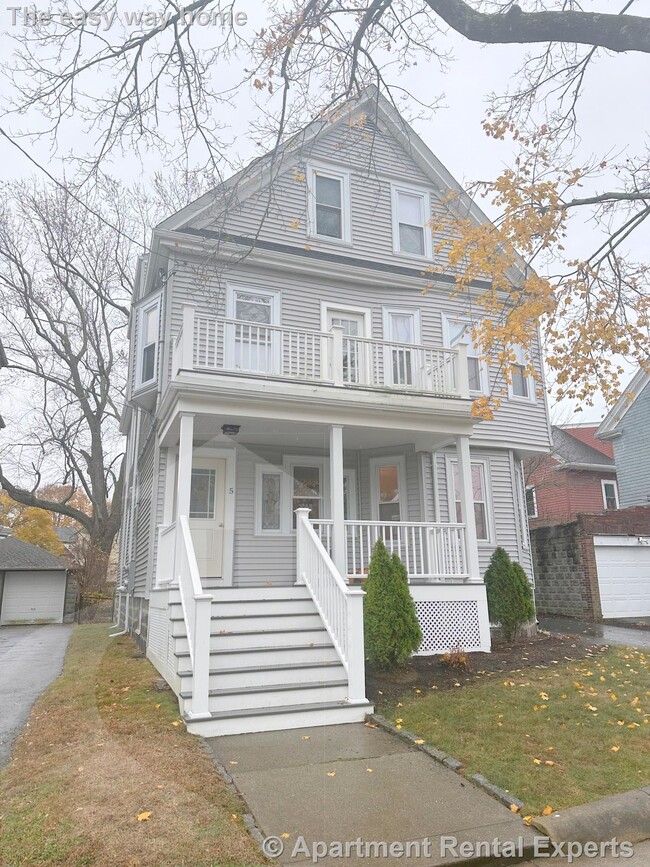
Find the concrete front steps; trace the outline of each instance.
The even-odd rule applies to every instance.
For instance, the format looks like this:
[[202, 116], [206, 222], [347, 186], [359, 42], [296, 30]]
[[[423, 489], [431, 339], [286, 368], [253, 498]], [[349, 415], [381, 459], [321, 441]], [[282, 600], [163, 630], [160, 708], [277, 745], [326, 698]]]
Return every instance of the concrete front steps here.
[[169, 611], [180, 685], [179, 705], [189, 732], [208, 737], [230, 734], [280, 730], [362, 721], [372, 709], [371, 703], [353, 704], [347, 702], [347, 675], [306, 587], [265, 587], [211, 589], [206, 591], [213, 594], [210, 648], [209, 719], [192, 720], [188, 714], [191, 708], [192, 678], [186, 632], [178, 591], [171, 591]]

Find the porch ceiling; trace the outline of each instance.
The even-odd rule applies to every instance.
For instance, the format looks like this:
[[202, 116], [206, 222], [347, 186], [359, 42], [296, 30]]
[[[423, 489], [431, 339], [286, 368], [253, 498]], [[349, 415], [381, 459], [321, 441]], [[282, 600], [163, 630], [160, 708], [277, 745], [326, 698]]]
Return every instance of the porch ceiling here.
[[[196, 414], [194, 420], [194, 446], [224, 447], [234, 444], [249, 446], [264, 444], [285, 447], [289, 451], [295, 448], [311, 448], [322, 449], [327, 452], [329, 448], [329, 425], [281, 420], [250, 418], [229, 413], [224, 415], [212, 414], [208, 415]], [[429, 450], [439, 448], [452, 441], [448, 433], [438, 433], [343, 425], [343, 445], [345, 449], [374, 449], [413, 444], [417, 450]], [[162, 442], [162, 446], [172, 446], [178, 444], [180, 419], [176, 418], [169, 427]], [[234, 436], [223, 435], [221, 428], [224, 424], [240, 426], [240, 433]]]

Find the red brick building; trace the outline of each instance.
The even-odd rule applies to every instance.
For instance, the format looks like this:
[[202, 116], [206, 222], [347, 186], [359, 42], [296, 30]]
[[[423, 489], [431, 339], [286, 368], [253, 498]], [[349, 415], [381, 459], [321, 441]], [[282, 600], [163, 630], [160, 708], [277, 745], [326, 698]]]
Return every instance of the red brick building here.
[[552, 438], [553, 444], [551, 454], [527, 461], [525, 465], [527, 509], [531, 529], [575, 520], [579, 514], [593, 514], [619, 508], [615, 466], [611, 443], [594, 439], [598, 425], [573, 425], [562, 427], [552, 426]]

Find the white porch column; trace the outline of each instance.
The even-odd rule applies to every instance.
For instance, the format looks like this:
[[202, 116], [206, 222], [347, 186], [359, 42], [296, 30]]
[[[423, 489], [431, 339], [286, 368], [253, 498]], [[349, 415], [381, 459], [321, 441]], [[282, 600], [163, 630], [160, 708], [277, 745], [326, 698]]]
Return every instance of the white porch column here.
[[339, 425], [331, 425], [329, 435], [330, 483], [330, 493], [332, 528], [332, 560], [343, 579], [347, 581], [347, 561], [346, 540], [344, 520], [344, 487], [343, 464], [343, 427]]
[[481, 581], [478, 553], [476, 524], [475, 520], [470, 451], [468, 436], [456, 436], [456, 443], [459, 489], [462, 520], [466, 527], [467, 563], [470, 581]]
[[177, 520], [182, 515], [189, 517], [192, 461], [194, 414], [182, 413], [180, 417], [180, 434], [177, 464], [178, 468], [177, 472], [176, 515]]

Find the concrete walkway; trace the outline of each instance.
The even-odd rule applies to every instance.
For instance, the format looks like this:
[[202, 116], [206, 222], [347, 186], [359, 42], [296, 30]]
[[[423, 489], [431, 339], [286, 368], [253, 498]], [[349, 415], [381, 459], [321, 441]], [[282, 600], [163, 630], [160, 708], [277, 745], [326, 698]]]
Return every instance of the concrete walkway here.
[[459, 775], [386, 732], [359, 723], [325, 727], [214, 738], [206, 740], [211, 752], [232, 776], [265, 838], [273, 838], [267, 854], [273, 855], [272, 846], [285, 848], [275, 863], [286, 864], [310, 863], [312, 844], [351, 843], [404, 843], [429, 839], [428, 848], [420, 841], [420, 856], [414, 846], [407, 857], [355, 857], [355, 848], [350, 848], [350, 857], [322, 857], [316, 862], [321, 865], [399, 864], [405, 867], [459, 863], [450, 852], [441, 856], [441, 836], [456, 837], [459, 845], [463, 841], [522, 840], [530, 845], [534, 832], [524, 826], [521, 818]]
[[592, 644], [599, 644], [631, 646], [641, 649], [650, 649], [650, 624], [648, 630], [631, 628], [625, 625], [625, 621], [621, 621], [621, 626], [575, 620], [570, 618], [554, 617], [542, 617], [539, 622], [540, 628], [554, 634], [575, 635]]
[[72, 627], [65, 625], [42, 625], [38, 626], [0, 626], [0, 768], [9, 761], [14, 740], [26, 721], [33, 703], [43, 690], [60, 674]]

